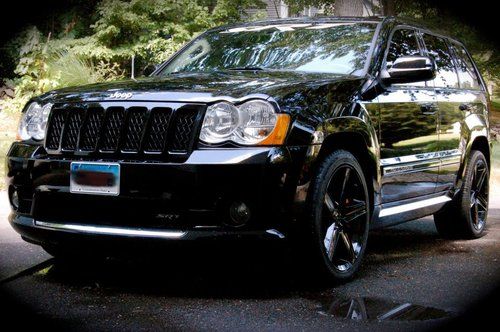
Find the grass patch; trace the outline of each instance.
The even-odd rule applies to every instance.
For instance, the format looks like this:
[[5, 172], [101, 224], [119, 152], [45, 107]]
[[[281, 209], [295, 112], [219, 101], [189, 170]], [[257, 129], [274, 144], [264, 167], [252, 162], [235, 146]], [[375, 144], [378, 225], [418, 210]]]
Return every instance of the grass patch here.
[[494, 111], [500, 112], [500, 99], [492, 99], [491, 102], [491, 107], [492, 107]]

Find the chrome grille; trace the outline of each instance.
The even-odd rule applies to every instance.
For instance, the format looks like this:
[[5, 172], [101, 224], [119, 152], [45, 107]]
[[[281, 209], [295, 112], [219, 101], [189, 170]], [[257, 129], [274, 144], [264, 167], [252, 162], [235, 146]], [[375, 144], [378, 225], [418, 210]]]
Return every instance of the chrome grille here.
[[185, 154], [189, 153], [193, 145], [203, 106], [195, 105], [160, 104], [144, 105], [134, 103], [129, 106], [115, 103], [104, 103], [100, 104], [55, 105], [50, 115], [45, 146], [49, 154], [74, 153], [81, 155], [90, 154], [134, 154], [155, 155], [164, 153]]

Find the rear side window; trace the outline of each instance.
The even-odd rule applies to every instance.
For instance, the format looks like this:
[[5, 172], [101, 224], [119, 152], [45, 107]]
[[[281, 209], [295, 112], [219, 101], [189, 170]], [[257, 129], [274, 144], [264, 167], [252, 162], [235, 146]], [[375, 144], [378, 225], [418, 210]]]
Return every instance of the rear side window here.
[[459, 88], [459, 83], [452, 56], [445, 39], [432, 35], [424, 34], [423, 39], [429, 56], [431, 56], [435, 61], [437, 69], [436, 77], [434, 80], [434, 86], [437, 87]]
[[[391, 68], [395, 60], [400, 57], [406, 56], [421, 55], [420, 49], [417, 38], [416, 31], [409, 29], [396, 29], [393, 34], [389, 46], [388, 53], [386, 59], [386, 68], [389, 69]], [[417, 82], [415, 83], [411, 83], [411, 85], [416, 86], [425, 86], [425, 82]], [[405, 84], [395, 84], [398, 85], [407, 85]]]
[[463, 46], [453, 43], [452, 42], [451, 46], [453, 50], [456, 55], [457, 65], [457, 70], [459, 77], [460, 83], [460, 87], [464, 89], [479, 89], [480, 85], [478, 76], [471, 59], [470, 58]]

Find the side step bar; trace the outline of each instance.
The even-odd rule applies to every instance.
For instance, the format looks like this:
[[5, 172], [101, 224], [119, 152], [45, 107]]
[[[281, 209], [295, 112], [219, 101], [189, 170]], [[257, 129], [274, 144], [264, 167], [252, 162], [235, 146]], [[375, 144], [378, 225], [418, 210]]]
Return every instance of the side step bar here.
[[423, 200], [415, 202], [387, 208], [381, 210], [379, 214], [380, 218], [397, 214], [399, 214], [419, 209], [428, 207], [439, 204], [444, 203], [451, 201], [451, 198], [447, 196], [440, 196], [432, 198]]
[[412, 202], [406, 203], [396, 203], [386, 204], [387, 207], [381, 206], [378, 215], [371, 227], [372, 228], [377, 228], [390, 226], [431, 215], [441, 209], [444, 205], [452, 200], [448, 195], [441, 195], [430, 198], [422, 199], [418, 201], [413, 200]]

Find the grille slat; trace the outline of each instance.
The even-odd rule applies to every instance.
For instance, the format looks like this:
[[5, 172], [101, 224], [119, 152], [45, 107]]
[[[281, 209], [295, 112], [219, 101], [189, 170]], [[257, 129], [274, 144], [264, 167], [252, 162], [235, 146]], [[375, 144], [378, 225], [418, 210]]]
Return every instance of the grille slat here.
[[87, 117], [81, 131], [80, 138], [79, 149], [82, 151], [96, 151], [98, 142], [100, 130], [101, 129], [104, 117], [104, 108], [90, 108], [87, 112]]
[[118, 107], [113, 107], [108, 109], [104, 125], [102, 140], [100, 146], [100, 150], [107, 152], [113, 152], [118, 149], [118, 145], [120, 141], [123, 125], [123, 121], [125, 116], [125, 112], [124, 108]]
[[163, 151], [166, 142], [168, 129], [170, 122], [172, 111], [170, 108], [154, 108], [152, 111], [150, 125], [148, 133], [146, 136], [145, 141], [144, 150], [148, 152], [154, 152], [158, 153]]
[[62, 148], [64, 150], [75, 150], [77, 144], [81, 126], [83, 121], [84, 115], [84, 111], [80, 109], [74, 109], [69, 112], [66, 121], [63, 133]]
[[86, 107], [79, 104], [78, 108], [66, 105], [54, 107], [48, 125], [45, 146], [49, 154], [69, 153], [88, 154], [110, 154], [133, 153], [186, 155], [190, 152], [197, 126], [199, 125], [197, 118], [203, 106], [189, 105], [178, 108], [158, 106], [150, 108], [142, 105], [123, 107], [122, 104], [107, 106], [95, 103]]
[[180, 153], [185, 152], [189, 150], [189, 146], [191, 142], [191, 138], [194, 132], [194, 127], [196, 116], [198, 112], [194, 109], [184, 109], [184, 110], [177, 112], [175, 117], [172, 137], [170, 141], [169, 151]]
[[141, 142], [144, 131], [147, 118], [147, 108], [132, 108], [128, 110], [128, 118], [127, 123], [126, 134], [125, 139], [123, 143], [122, 150], [128, 152], [138, 152], [140, 147]]
[[53, 109], [50, 120], [50, 125], [47, 130], [46, 145], [47, 148], [53, 150], [58, 150], [61, 139], [62, 131], [64, 126], [66, 113], [63, 109]]

